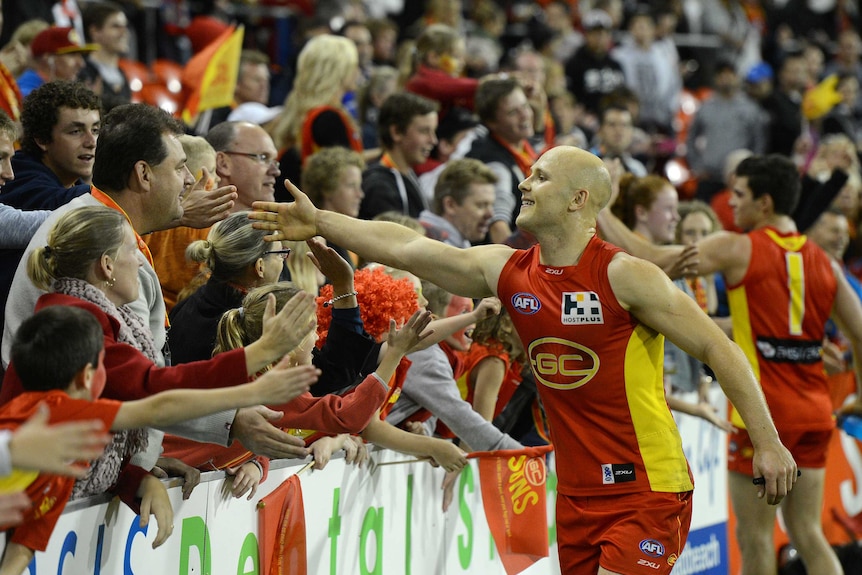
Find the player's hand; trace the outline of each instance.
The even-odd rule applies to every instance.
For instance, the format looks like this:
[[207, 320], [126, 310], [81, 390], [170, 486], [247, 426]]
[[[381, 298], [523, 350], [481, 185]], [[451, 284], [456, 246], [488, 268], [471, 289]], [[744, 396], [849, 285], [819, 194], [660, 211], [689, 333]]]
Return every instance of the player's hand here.
[[268, 241], [297, 240], [305, 240], [317, 235], [317, 221], [318, 210], [307, 196], [302, 192], [289, 180], [285, 180], [285, 188], [295, 198], [294, 202], [287, 203], [267, 202], [255, 202], [251, 205], [255, 211], [249, 214], [250, 219], [254, 220], [254, 228], [271, 232], [264, 238]]
[[798, 468], [789, 451], [777, 439], [765, 447], [756, 447], [753, 462], [753, 471], [755, 482], [762, 479], [762, 483], [757, 483], [758, 497], [763, 498], [771, 505], [778, 505], [790, 491], [798, 478]]

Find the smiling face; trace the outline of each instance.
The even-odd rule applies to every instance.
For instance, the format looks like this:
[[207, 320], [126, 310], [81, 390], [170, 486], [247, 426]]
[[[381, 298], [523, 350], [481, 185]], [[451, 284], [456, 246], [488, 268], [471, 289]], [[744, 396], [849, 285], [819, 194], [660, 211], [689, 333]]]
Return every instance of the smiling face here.
[[518, 145], [523, 139], [533, 136], [533, 112], [522, 89], [518, 88], [506, 96], [500, 99], [493, 121], [488, 122], [488, 128], [496, 135], [512, 145]]
[[533, 166], [529, 177], [524, 180], [519, 186], [522, 193], [522, 202], [521, 209], [516, 221], [518, 227], [533, 233], [539, 230], [545, 223], [556, 222], [560, 220], [560, 214], [566, 212], [568, 201], [568, 195], [563, 192], [572, 184], [564, 170], [558, 154], [552, 149], [540, 157]]
[[[237, 189], [238, 197], [234, 207], [234, 211], [250, 210], [253, 201], [274, 201], [274, 191], [276, 179], [280, 173], [278, 165], [278, 152], [270, 136], [259, 126], [247, 123], [239, 123], [236, 128], [236, 137], [229, 149], [232, 153], [219, 152], [219, 172], [222, 177], [222, 185], [234, 185]], [[264, 161], [242, 154], [256, 154], [263, 157]]]
[[75, 184], [78, 179], [89, 179], [92, 175], [96, 144], [100, 128], [100, 114], [98, 110], [76, 109], [61, 107], [58, 114], [58, 120], [53, 128], [50, 142], [36, 142], [43, 152], [42, 161], [58, 178], [66, 188]]
[[678, 204], [678, 195], [675, 189], [668, 185], [660, 190], [652, 203], [648, 208], [644, 206], [636, 206], [636, 215], [637, 221], [635, 230], [642, 234], [655, 244], [667, 244], [673, 242], [677, 225], [679, 221]]
[[392, 127], [392, 136], [394, 144], [405, 160], [411, 166], [418, 166], [426, 161], [437, 142], [436, 131], [438, 121], [437, 112], [414, 116], [404, 133], [399, 133], [396, 127]]
[[589, 227], [595, 227], [595, 215], [608, 201], [611, 194], [609, 173], [599, 158], [589, 152], [570, 146], [558, 146], [544, 153], [532, 167], [530, 176], [519, 184], [522, 195], [521, 209], [516, 222], [517, 226], [538, 236], [550, 234], [556, 238], [571, 232], [577, 232], [581, 222], [586, 222]]
[[830, 212], [826, 211], [820, 216], [814, 226], [806, 232], [807, 236], [831, 256], [840, 261], [843, 257], [849, 243], [849, 231], [848, 220], [843, 214]]

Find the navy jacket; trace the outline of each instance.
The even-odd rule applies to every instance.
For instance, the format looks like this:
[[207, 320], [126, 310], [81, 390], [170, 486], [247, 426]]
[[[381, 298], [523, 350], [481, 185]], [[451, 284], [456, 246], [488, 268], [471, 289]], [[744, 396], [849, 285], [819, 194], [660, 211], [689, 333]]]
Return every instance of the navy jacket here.
[[0, 192], [0, 203], [26, 210], [53, 210], [67, 203], [75, 198], [90, 192], [90, 185], [79, 180], [70, 188], [65, 188], [55, 174], [39, 159], [19, 149], [11, 159], [12, 167], [15, 175], [15, 179], [5, 184]]

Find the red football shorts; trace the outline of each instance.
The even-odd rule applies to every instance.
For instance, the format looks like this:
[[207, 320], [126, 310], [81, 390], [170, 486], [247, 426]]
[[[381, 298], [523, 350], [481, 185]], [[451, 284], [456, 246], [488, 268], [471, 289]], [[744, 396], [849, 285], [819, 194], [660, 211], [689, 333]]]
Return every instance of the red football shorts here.
[[[783, 444], [790, 452], [798, 467], [813, 468], [825, 468], [829, 445], [834, 430], [820, 430], [816, 431], [780, 432], [779, 436]], [[738, 429], [730, 434], [728, 446], [728, 469], [749, 476], [753, 476], [752, 460], [754, 453], [754, 448], [746, 429]]]
[[557, 535], [561, 572], [565, 574], [596, 574], [600, 565], [611, 572], [668, 575], [685, 546], [692, 515], [692, 491], [680, 493], [647, 492], [599, 497], [575, 497], [558, 494], [556, 509]]

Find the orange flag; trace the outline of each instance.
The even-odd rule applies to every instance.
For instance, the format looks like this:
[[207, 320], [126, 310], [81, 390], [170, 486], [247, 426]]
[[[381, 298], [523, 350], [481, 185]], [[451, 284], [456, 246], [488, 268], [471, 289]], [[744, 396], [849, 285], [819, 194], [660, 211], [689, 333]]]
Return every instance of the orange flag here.
[[258, 527], [260, 562], [259, 566], [261, 574], [276, 575], [307, 575], [307, 546], [302, 492], [299, 477], [295, 475], [287, 479], [277, 488], [258, 503]]
[[467, 457], [479, 459], [480, 482], [485, 513], [499, 555], [508, 575], [519, 573], [541, 558], [548, 556], [548, 537], [546, 499], [546, 468], [543, 455], [554, 449], [552, 445], [537, 447], [529, 447], [519, 450], [503, 450], [488, 452], [473, 452]]
[[182, 114], [183, 120], [188, 124], [194, 123], [199, 112], [214, 108], [228, 106], [232, 103], [239, 70], [239, 63], [243, 43], [244, 27], [232, 25], [217, 38], [189, 60], [183, 72], [182, 83], [190, 92]]

